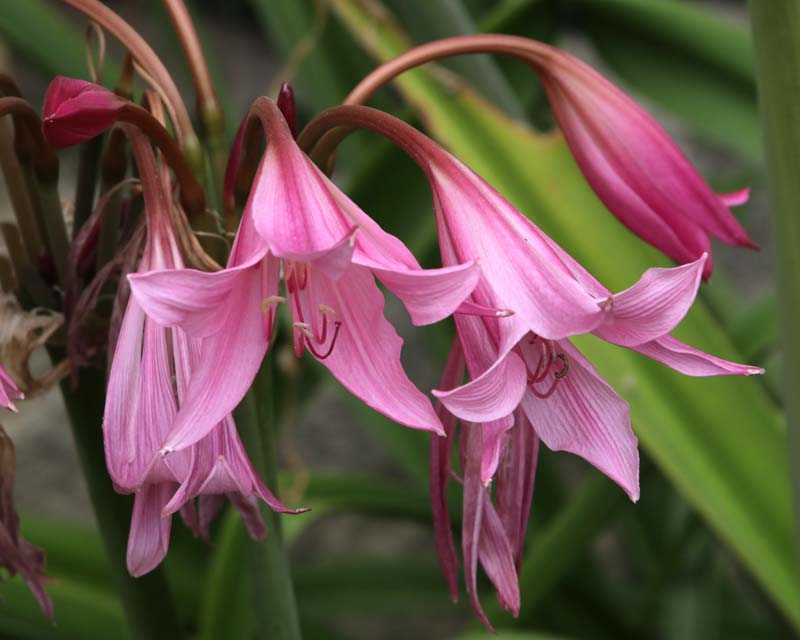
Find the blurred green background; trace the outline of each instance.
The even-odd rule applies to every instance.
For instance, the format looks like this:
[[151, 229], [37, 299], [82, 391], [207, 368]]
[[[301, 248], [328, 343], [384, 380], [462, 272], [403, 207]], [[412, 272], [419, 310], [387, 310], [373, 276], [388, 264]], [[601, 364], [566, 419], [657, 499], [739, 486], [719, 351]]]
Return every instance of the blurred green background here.
[[[201, 35], [231, 136], [253, 98], [274, 94], [282, 79], [294, 84], [301, 124], [341, 100], [373, 66], [414, 44], [455, 34], [488, 31], [525, 35], [561, 46], [597, 67], [642, 103], [670, 131], [717, 192], [752, 186], [751, 203], [735, 211], [762, 250], [759, 254], [715, 245], [716, 273], [676, 335], [713, 354], [768, 368], [759, 379], [689, 379], [636, 355], [585, 339], [581, 348], [629, 403], [642, 451], [642, 499], [634, 506], [612, 482], [576, 458], [543, 450], [521, 577], [522, 608], [518, 620], [500, 612], [487, 581], [481, 598], [502, 638], [673, 638], [678, 639], [791, 638], [800, 630], [800, 584], [794, 539], [785, 430], [779, 397], [780, 355], [776, 347], [773, 254], [746, 3], [667, 0], [246, 0], [187, 2]], [[283, 521], [292, 545], [292, 559], [303, 630], [306, 638], [480, 638], [489, 636], [472, 621], [465, 601], [452, 605], [436, 563], [427, 492], [427, 437], [392, 424], [350, 398], [309, 360], [295, 361], [281, 344], [274, 353], [281, 403], [282, 493], [313, 512]], [[615, 220], [589, 190], [557, 131], [535, 74], [518, 62], [471, 56], [409, 73], [370, 102], [421, 127], [469, 164], [615, 291], [628, 286], [648, 267], [668, 263]], [[48, 627], [20, 578], [0, 584], [0, 638], [123, 638], [126, 633], [80, 477], [58, 393], [23, 402], [20, 415], [4, 420], [19, 449], [18, 494], [24, 534], [47, 549], [58, 627]], [[187, 628], [198, 638], [252, 638], [257, 634], [243, 573], [242, 526], [232, 512], [216, 525], [211, 548], [196, 541], [176, 522], [166, 568]], [[411, 162], [378, 137], [359, 133], [341, 147], [335, 177], [351, 196], [387, 229], [400, 236], [426, 265], [438, 261], [432, 207], [424, 178]], [[0, 65], [17, 78], [27, 99], [38, 106], [53, 74], [87, 77], [83, 18], [53, 0], [0, 1]], [[108, 3], [142, 33], [162, 57], [191, 105], [191, 79], [166, 13], [156, 0]], [[407, 341], [403, 362], [421, 389], [435, 387], [453, 331], [449, 324], [414, 331], [394, 300], [388, 309]], [[62, 199], [71, 199], [77, 152], [63, 152]], [[110, 39], [104, 81], [113, 87], [124, 52]], [[454, 526], [460, 522], [458, 492], [452, 490]]]

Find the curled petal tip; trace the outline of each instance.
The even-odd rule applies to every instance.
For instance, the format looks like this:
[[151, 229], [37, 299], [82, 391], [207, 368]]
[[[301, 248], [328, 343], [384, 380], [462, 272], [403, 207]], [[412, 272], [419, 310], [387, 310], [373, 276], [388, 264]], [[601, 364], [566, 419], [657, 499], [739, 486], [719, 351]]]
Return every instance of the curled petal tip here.
[[745, 374], [746, 376], [757, 375], [761, 375], [765, 373], [765, 369], [763, 368], [758, 367], [754, 367], [746, 370]]

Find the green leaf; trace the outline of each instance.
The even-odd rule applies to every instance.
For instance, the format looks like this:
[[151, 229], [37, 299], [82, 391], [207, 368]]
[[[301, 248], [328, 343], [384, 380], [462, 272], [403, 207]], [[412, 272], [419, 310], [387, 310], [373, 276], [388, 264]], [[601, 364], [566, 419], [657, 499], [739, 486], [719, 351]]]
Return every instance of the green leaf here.
[[[0, 2], [0, 32], [11, 44], [13, 48], [21, 53], [25, 60], [34, 64], [43, 72], [49, 75], [59, 74], [74, 77], [85, 77], [87, 70], [84, 37], [52, 4], [43, 0], [27, 0], [23, 2]], [[46, 37], [47, 46], [42, 46], [42, 36]]]
[[[733, 549], [792, 623], [800, 629], [800, 581], [794, 556], [785, 433], [777, 409], [757, 381], [739, 378], [696, 379], [684, 377], [636, 354], [584, 338], [576, 342], [609, 381], [630, 401], [635, 431], [649, 454], [716, 532]], [[500, 113], [468, 88], [449, 82], [446, 90], [429, 69], [410, 71], [394, 83], [431, 133], [499, 190], [613, 290], [626, 289], [646, 268], [666, 262], [654, 251], [630, 235], [602, 206], [584, 180], [560, 134], [542, 135]], [[389, 22], [374, 19], [357, 0], [339, 0], [333, 5], [352, 32], [377, 59], [385, 60], [408, 48], [407, 39]], [[700, 300], [676, 332], [678, 337], [721, 357], [740, 359], [727, 335]]]
[[636, 90], [693, 127], [699, 133], [740, 153], [751, 160], [759, 161], [761, 157], [760, 132], [756, 102], [751, 43], [747, 29], [702, 8], [671, 0], [577, 0], [578, 13], [584, 31], [592, 40], [607, 64]]
[[[86, 50], [84, 36], [81, 29], [75, 27], [53, 4], [44, 0], [26, 0], [22, 2], [0, 2], [0, 33], [22, 57], [26, 62], [34, 64], [40, 71], [48, 75], [63, 75], [73, 77], [87, 77]], [[107, 54], [104, 74], [115, 79], [118, 74], [117, 66]]]
[[412, 611], [451, 608], [452, 604], [446, 590], [442, 588], [443, 579], [438, 566], [432, 558], [428, 561], [410, 557], [394, 558], [366, 558], [360, 557], [317, 561], [313, 563], [297, 564], [294, 573], [298, 599], [302, 610], [313, 611], [315, 616], [336, 615], [344, 614], [349, 617], [358, 613], [384, 611]]
[[85, 640], [116, 638], [128, 638], [127, 626], [119, 601], [107, 591], [85, 586], [68, 578], [54, 575], [54, 579], [47, 587], [55, 608], [56, 626], [51, 625], [43, 615], [36, 601], [24, 582], [19, 576], [0, 584], [0, 596], [4, 600], [0, 606], [0, 632], [19, 639]]
[[198, 640], [212, 640], [223, 637], [234, 640], [251, 638], [253, 634], [254, 620], [247, 587], [247, 577], [243, 575], [244, 559], [244, 550], [243, 537], [247, 534], [239, 515], [234, 509], [228, 509], [215, 540], [215, 550], [207, 578], [198, 620]]

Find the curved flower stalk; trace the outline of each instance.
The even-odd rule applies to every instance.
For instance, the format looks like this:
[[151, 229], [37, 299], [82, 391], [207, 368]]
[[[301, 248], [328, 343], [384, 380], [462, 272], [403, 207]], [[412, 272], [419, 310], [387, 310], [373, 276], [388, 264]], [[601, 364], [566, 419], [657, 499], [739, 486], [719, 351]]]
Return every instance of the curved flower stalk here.
[[[156, 271], [129, 277], [134, 297], [149, 315], [161, 324], [180, 327], [193, 337], [203, 339], [202, 356], [162, 452], [182, 450], [203, 438], [217, 422], [240, 402], [258, 371], [272, 336], [277, 304], [285, 302], [292, 313], [294, 344], [298, 357], [307, 350], [351, 392], [373, 408], [404, 426], [441, 433], [442, 427], [428, 399], [408, 379], [399, 360], [402, 341], [383, 315], [383, 297], [375, 281], [375, 276], [403, 301], [415, 325], [435, 322], [450, 315], [473, 290], [478, 276], [476, 264], [469, 262], [442, 269], [423, 270], [400, 240], [386, 233], [321, 173], [297, 146], [277, 106], [263, 97], [255, 102], [251, 112], [264, 122], [269, 143], [258, 169], [226, 269], [212, 274], [192, 270]], [[236, 174], [245, 122], [230, 157], [229, 177]], [[285, 296], [279, 296], [279, 279], [284, 281]]]
[[205, 196], [202, 188], [195, 178], [185, 157], [162, 124], [145, 109], [99, 85], [82, 80], [58, 76], [50, 84], [46, 93], [42, 110], [42, 131], [48, 144], [58, 149], [81, 143], [98, 135], [118, 122], [125, 122], [135, 125], [150, 137], [164, 155], [167, 162], [174, 171], [181, 188], [181, 202], [190, 215], [201, 215], [205, 209]]
[[[565, 450], [581, 456], [621, 486], [633, 501], [639, 498], [637, 441], [631, 429], [628, 406], [571, 343], [570, 337], [590, 333], [610, 343], [637, 351], [689, 376], [762, 374], [762, 369], [725, 361], [686, 345], [669, 335], [693, 304], [707, 257], [673, 269], [649, 268], [635, 285], [614, 295], [544, 233], [471, 170], [417, 130], [387, 114], [363, 107], [333, 108], [311, 123], [301, 142], [311, 146], [327, 129], [365, 127], [382, 134], [403, 148], [423, 168], [432, 189], [443, 264], [447, 266], [476, 261], [480, 268], [480, 280], [461, 310], [470, 309], [472, 314], [456, 313], [454, 319], [470, 382], [462, 386], [458, 374], [447, 374], [444, 382], [453, 386], [433, 392], [449, 412], [464, 421], [481, 425], [479, 443], [469, 436], [464, 446], [465, 536], [464, 562], [474, 610], [486, 622], [474, 595], [474, 573], [482, 536], [498, 536], [482, 527], [481, 505], [489, 504], [467, 481], [468, 471], [476, 473], [482, 487], [490, 486], [515, 431], [532, 425], [536, 437], [553, 450]], [[497, 586], [501, 602], [514, 611], [516, 601], [507, 589], [508, 575], [495, 579], [496, 562], [481, 561]], [[434, 456], [432, 475], [441, 479], [445, 461]], [[441, 510], [440, 490], [434, 490], [434, 503]], [[517, 504], [517, 513], [528, 512], [522, 503]]]
[[[159, 449], [168, 435], [178, 409], [185, 402], [189, 380], [200, 361], [200, 341], [177, 328], [168, 329], [147, 318], [135, 298], [130, 298], [120, 329], [109, 377], [104, 420], [104, 435], [107, 465], [117, 492], [136, 493], [128, 547], [128, 569], [135, 576], [147, 573], [160, 563], [167, 551], [172, 514], [179, 511], [188, 525], [198, 534], [207, 539], [210, 524], [227, 496], [241, 513], [252, 537], [261, 539], [266, 533], [255, 499], [261, 499], [278, 512], [295, 512], [283, 506], [258, 477], [247, 457], [230, 414], [221, 416], [204, 437], [186, 450], [167, 457], [159, 455]], [[139, 268], [143, 271], [180, 268], [184, 264], [171, 226], [168, 199], [148, 141], [134, 129], [127, 129], [141, 177], [147, 218], [147, 240]]]
[[[730, 207], [744, 204], [748, 197], [748, 189], [725, 195], [715, 194], [660, 125], [627, 95], [591, 67], [564, 51], [537, 41], [511, 36], [486, 34], [448, 38], [417, 47], [382, 65], [361, 81], [346, 99], [346, 104], [362, 104], [379, 88], [404, 71], [429, 61], [455, 55], [474, 53], [493, 53], [515, 57], [532, 67], [542, 81], [556, 119], [579, 166], [593, 190], [614, 215], [634, 233], [679, 263], [691, 262], [710, 252], [710, 235], [730, 245], [757, 248], [730, 211]], [[710, 256], [704, 266], [704, 278], [711, 276], [712, 264]]]

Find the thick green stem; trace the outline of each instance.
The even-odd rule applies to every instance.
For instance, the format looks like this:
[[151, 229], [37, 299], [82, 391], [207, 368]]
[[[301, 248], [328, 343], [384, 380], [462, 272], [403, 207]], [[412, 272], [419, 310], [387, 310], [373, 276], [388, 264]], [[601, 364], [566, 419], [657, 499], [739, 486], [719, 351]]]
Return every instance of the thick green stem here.
[[797, 101], [800, 94], [800, 3], [787, 0], [751, 0], [750, 5], [756, 60], [757, 82], [774, 219], [775, 236], [777, 240], [778, 296], [782, 338], [783, 367], [782, 376], [785, 406], [788, 424], [790, 466], [792, 477], [796, 525], [797, 547], [800, 551], [800, 392], [800, 263], [800, 182], [797, 178], [797, 170], [800, 165], [800, 108]]
[[69, 379], [62, 383], [62, 390], [81, 465], [109, 563], [130, 628], [131, 637], [138, 640], [181, 639], [183, 635], [163, 571], [157, 569], [140, 578], [134, 578], [127, 572], [126, 559], [127, 540], [132, 504], [130, 497], [116, 494], [106, 470], [101, 426], [103, 416], [105, 383], [103, 373], [95, 369], [81, 369], [78, 387], [72, 389]]
[[[274, 640], [300, 640], [301, 633], [288, 556], [283, 541], [279, 516], [266, 506], [262, 505], [261, 513], [269, 532], [266, 538], [260, 542], [247, 540], [246, 561], [250, 570], [253, 602], [259, 638]], [[236, 410], [235, 417], [239, 431], [249, 456], [256, 470], [272, 490], [277, 492], [277, 461], [271, 388], [264, 381], [263, 372], [258, 377], [254, 386]]]

